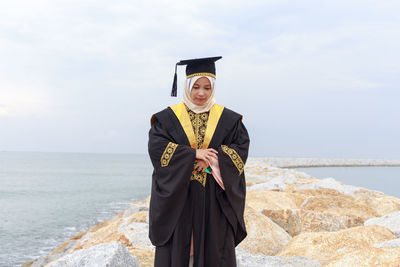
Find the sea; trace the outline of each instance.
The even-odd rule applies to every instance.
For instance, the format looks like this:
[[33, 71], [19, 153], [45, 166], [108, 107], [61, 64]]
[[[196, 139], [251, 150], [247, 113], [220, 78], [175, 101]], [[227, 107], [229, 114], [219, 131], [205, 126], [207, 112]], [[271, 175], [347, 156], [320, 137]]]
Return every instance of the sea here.
[[[27, 261], [35, 259], [42, 255], [46, 255], [66, 240], [96, 224], [112, 217], [129, 206], [131, 202], [144, 199], [150, 195], [152, 167], [148, 155], [122, 154], [56, 153], [22, 152], [0, 152], [0, 266], [9, 267], [20, 266]], [[400, 198], [400, 167], [326, 167], [322, 168], [296, 168], [317, 178], [323, 178], [332, 177], [345, 183], [380, 191]]]
[[21, 152], [0, 152], [0, 267], [19, 266], [29, 260], [35, 259], [43, 254], [47, 254], [63, 242], [78, 233], [102, 221], [110, 218], [128, 207], [131, 202], [144, 199], [150, 195], [152, 167], [148, 155], [118, 154], [45, 153]]

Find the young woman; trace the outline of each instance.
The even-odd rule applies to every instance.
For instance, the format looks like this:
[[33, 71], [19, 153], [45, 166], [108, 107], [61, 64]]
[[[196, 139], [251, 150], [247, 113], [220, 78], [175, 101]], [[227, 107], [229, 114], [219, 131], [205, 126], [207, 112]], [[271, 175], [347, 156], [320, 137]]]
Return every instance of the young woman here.
[[[202, 267], [224, 266], [229, 267], [236, 266], [235, 247], [247, 236], [243, 217], [246, 191], [244, 168], [248, 153], [249, 139], [247, 131], [242, 122], [242, 116], [225, 107], [215, 104], [215, 61], [222, 57], [214, 57], [180, 61], [177, 65], [186, 65], [186, 75], [183, 103], [171, 106], [152, 116], [148, 147], [149, 153], [154, 169], [153, 175], [149, 218], [150, 222], [149, 237], [156, 249], [155, 256], [155, 267], [185, 267], [189, 266]], [[176, 96], [176, 66], [172, 96]]]

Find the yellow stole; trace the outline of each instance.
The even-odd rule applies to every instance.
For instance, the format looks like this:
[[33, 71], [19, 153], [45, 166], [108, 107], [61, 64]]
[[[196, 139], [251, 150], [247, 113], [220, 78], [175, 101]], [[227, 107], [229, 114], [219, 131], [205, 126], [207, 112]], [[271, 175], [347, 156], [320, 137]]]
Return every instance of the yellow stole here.
[[[196, 139], [190, 119], [189, 115], [184, 104], [180, 103], [169, 107], [172, 109], [179, 121], [182, 126], [192, 148], [198, 149]], [[216, 104], [214, 104], [211, 108], [209, 112], [209, 118], [207, 123], [206, 132], [204, 137], [204, 141], [201, 148], [203, 149], [207, 149], [210, 143], [220, 118], [224, 109], [224, 106]]]

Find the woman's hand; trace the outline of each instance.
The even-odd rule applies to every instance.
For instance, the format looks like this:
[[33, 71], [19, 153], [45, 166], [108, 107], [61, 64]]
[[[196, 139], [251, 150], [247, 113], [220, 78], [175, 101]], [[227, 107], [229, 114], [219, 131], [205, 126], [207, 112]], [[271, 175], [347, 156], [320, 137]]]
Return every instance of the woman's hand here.
[[195, 167], [194, 165], [194, 170], [196, 170], [200, 172], [205, 172], [205, 168], [206, 170], [209, 165], [203, 160], [197, 160], [195, 161], [196, 163]]
[[210, 161], [211, 157], [217, 158], [217, 156], [218, 152], [215, 150], [211, 148], [207, 148], [209, 149], [197, 149], [196, 152], [196, 159], [199, 160], [204, 160], [208, 167], [210, 164], [211, 166]]

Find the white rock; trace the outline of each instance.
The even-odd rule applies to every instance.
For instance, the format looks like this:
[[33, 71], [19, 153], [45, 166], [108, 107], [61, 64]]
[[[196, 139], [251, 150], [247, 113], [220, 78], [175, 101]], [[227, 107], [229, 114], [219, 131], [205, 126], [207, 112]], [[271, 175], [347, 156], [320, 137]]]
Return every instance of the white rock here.
[[396, 236], [400, 238], [400, 211], [399, 211], [381, 216], [383, 217], [372, 218], [364, 222], [364, 226], [371, 225], [380, 225], [386, 227], [392, 231]]
[[56, 261], [49, 263], [46, 267], [91, 267], [95, 266], [98, 267], [138, 267], [137, 259], [129, 253], [128, 249], [119, 242], [110, 242], [108, 243], [104, 243], [85, 249], [79, 250], [71, 254], [66, 255]]
[[31, 266], [32, 267], [42, 267], [49, 263], [50, 262], [54, 261], [58, 259], [62, 256], [63, 256], [60, 252], [60, 254], [50, 255], [43, 255], [38, 258]]
[[334, 189], [342, 193], [346, 194], [350, 194], [356, 191], [361, 189], [361, 187], [343, 184], [337, 181], [333, 178], [329, 177], [329, 178], [322, 179], [318, 182], [314, 182], [297, 187], [297, 189], [318, 189], [327, 188]]
[[150, 240], [148, 236], [149, 229], [149, 225], [147, 223], [133, 222], [128, 225], [127, 226], [124, 221], [124, 223], [122, 223], [118, 229], [118, 232], [123, 233], [129, 240], [131, 242], [133, 246], [152, 250], [155, 250], [155, 247], [152, 245]]
[[374, 245], [376, 248], [383, 247], [400, 247], [400, 238], [396, 239], [390, 240], [380, 243], [378, 243]]
[[135, 204], [132, 203], [128, 209], [124, 212], [123, 218], [126, 218], [130, 216], [135, 213], [142, 211], [146, 211], [149, 210], [148, 207], [142, 206]]
[[283, 176], [285, 177], [281, 177], [273, 178], [266, 182], [257, 184], [251, 186], [247, 189], [248, 191], [257, 190], [265, 190], [278, 189], [282, 191], [285, 189], [286, 185], [291, 184], [297, 184], [298, 182], [297, 178], [296, 178], [292, 176]]
[[237, 263], [238, 267], [306, 267], [304, 266], [311, 267], [320, 267], [321, 265], [319, 262], [309, 258], [296, 256], [287, 258], [284, 257], [274, 256], [258, 255], [246, 253], [241, 247], [236, 247], [236, 253]]

